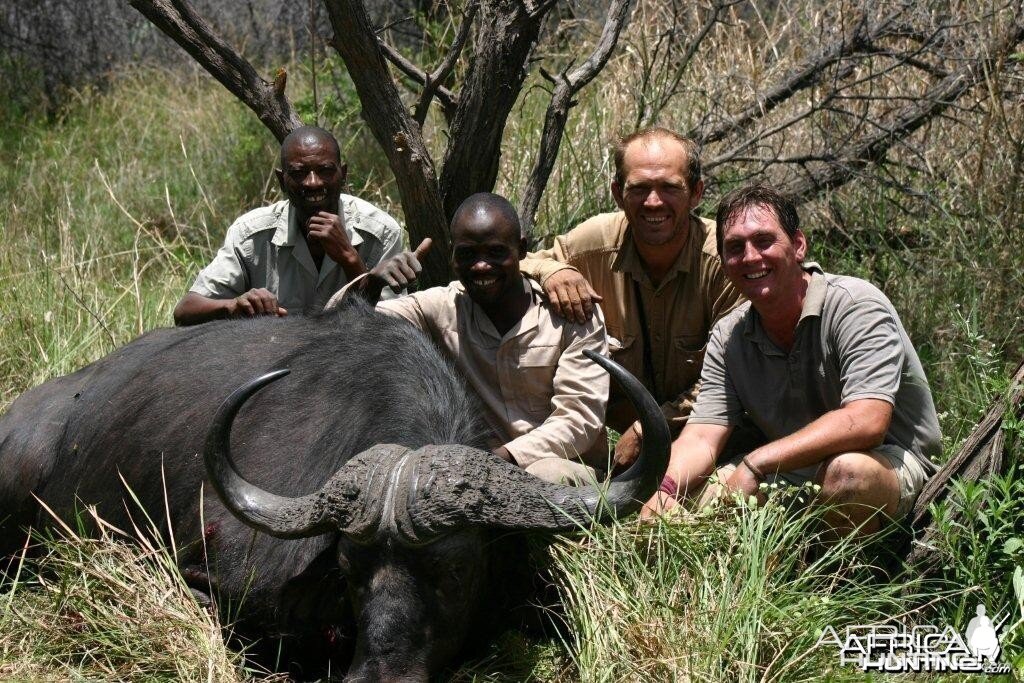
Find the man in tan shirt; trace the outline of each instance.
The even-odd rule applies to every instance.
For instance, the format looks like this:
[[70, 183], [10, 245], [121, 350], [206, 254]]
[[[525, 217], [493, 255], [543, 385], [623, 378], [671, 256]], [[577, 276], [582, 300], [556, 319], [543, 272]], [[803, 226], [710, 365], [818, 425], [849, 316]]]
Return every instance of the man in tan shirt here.
[[[714, 222], [692, 215], [703, 193], [697, 144], [665, 128], [644, 129], [620, 140], [615, 149], [616, 174], [610, 188], [620, 212], [597, 215], [556, 239], [553, 248], [531, 254], [521, 263], [522, 271], [540, 281], [555, 311], [575, 321], [587, 320], [597, 301], [602, 303], [613, 358], [640, 379], [661, 405], [675, 436], [682, 429], [697, 393], [705, 346], [713, 323], [737, 304], [741, 297], [724, 277], [716, 248]], [[608, 404], [607, 424], [623, 434], [615, 453], [616, 467], [628, 466], [635, 459], [641, 437], [632, 406], [614, 388]]]
[[538, 283], [521, 275], [518, 263], [527, 250], [515, 209], [502, 197], [482, 192], [465, 200], [452, 220], [452, 265], [460, 281], [389, 301], [377, 302], [385, 286], [397, 292], [415, 280], [420, 269], [419, 260], [429, 248], [428, 239], [414, 252], [406, 252], [383, 262], [335, 296], [327, 307], [335, 305], [350, 289], [358, 291], [386, 314], [402, 317], [430, 336], [459, 369], [483, 403], [486, 420], [494, 432], [493, 452], [543, 479], [560, 483], [585, 483], [607, 469], [607, 443], [603, 427], [609, 380], [604, 370], [583, 355], [584, 349], [607, 354], [606, 336], [600, 313], [581, 323], [554, 315]]

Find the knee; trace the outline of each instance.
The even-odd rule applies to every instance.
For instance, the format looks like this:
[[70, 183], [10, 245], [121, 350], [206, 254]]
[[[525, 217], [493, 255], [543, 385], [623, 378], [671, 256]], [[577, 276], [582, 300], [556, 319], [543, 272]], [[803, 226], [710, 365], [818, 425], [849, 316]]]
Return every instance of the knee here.
[[544, 458], [533, 463], [525, 468], [526, 472], [538, 478], [551, 483], [576, 486], [586, 485], [595, 481], [596, 471], [588, 466], [575, 462], [558, 458]]
[[863, 460], [866, 456], [856, 453], [836, 455], [827, 461], [818, 476], [818, 482], [821, 487], [821, 497], [827, 501], [838, 503], [856, 502], [864, 499], [872, 490], [875, 485], [871, 470]]

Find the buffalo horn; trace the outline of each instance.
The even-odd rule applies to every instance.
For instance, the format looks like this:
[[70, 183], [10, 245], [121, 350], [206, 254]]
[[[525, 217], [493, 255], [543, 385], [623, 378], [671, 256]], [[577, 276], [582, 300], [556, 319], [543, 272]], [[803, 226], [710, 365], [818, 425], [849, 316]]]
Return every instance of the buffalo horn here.
[[582, 504], [591, 519], [595, 517], [602, 505], [612, 517], [627, 514], [637, 510], [656, 490], [667, 468], [670, 453], [671, 437], [668, 425], [659, 406], [640, 381], [619, 364], [597, 353], [588, 350], [583, 353], [604, 368], [622, 389], [638, 414], [642, 432], [641, 449], [636, 461], [622, 474], [612, 480], [607, 490], [603, 492], [592, 487], [562, 487], [563, 493], [548, 499], [552, 504], [570, 509], [575, 505]]
[[235, 516], [248, 525], [273, 536], [283, 538], [303, 538], [329, 532], [335, 529], [332, 519], [340, 512], [325, 506], [320, 493], [295, 498], [280, 496], [266, 491], [250, 483], [237, 472], [230, 452], [230, 431], [235, 416], [245, 401], [263, 387], [288, 374], [289, 370], [283, 369], [266, 373], [235, 390], [219, 407], [209, 430], [204, 451], [204, 458], [208, 476], [224, 504]]
[[412, 470], [411, 503], [405, 516], [399, 516], [399, 527], [410, 540], [422, 542], [456, 528], [475, 525], [520, 530], [564, 530], [588, 525], [593, 521], [630, 514], [638, 509], [655, 491], [667, 467], [671, 440], [668, 425], [658, 405], [641, 383], [618, 363], [586, 350], [585, 355], [606, 369], [620, 386], [638, 413], [644, 437], [638, 459], [628, 470], [611, 481], [606, 488], [565, 486], [545, 482], [500, 459], [461, 446], [435, 446], [421, 449], [421, 463]]

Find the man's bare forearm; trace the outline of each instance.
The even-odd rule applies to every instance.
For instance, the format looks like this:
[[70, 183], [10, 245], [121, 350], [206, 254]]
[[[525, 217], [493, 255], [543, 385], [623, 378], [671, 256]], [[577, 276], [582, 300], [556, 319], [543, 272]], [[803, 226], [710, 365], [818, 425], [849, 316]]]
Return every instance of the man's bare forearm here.
[[863, 399], [852, 402], [842, 408], [826, 413], [793, 434], [769, 443], [752, 451], [747, 457], [761, 472], [768, 473], [790, 471], [817, 464], [831, 456], [846, 452], [865, 452], [883, 443], [892, 415], [892, 405], [881, 399]]
[[732, 431], [731, 427], [718, 425], [693, 423], [686, 426], [680, 435], [672, 444], [670, 459], [666, 474], [678, 485], [680, 494], [697, 489], [713, 471], [718, 457], [721, 453], [728, 438]]
[[207, 322], [211, 320], [227, 318], [233, 315], [234, 299], [213, 299], [205, 297], [194, 292], [188, 292], [177, 304], [173, 313], [175, 324], [179, 326], [188, 326]]

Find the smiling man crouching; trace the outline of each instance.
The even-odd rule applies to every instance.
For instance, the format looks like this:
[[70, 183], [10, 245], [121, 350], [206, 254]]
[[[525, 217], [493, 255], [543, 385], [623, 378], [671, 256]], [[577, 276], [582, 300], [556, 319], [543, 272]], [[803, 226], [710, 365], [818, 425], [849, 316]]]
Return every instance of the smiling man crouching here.
[[351, 291], [358, 291], [385, 314], [401, 317], [428, 335], [457, 368], [484, 405], [483, 415], [493, 434], [492, 452], [540, 478], [555, 483], [582, 485], [601, 479], [607, 467], [607, 439], [603, 428], [610, 378], [602, 368], [584, 356], [584, 350], [607, 355], [605, 328], [600, 311], [584, 322], [569, 321], [555, 314], [540, 285], [518, 271], [527, 247], [517, 212], [505, 198], [489, 193], [479, 193], [468, 197], [456, 211], [451, 223], [452, 252], [451, 263], [458, 280], [445, 287], [435, 287], [393, 300], [376, 303], [385, 287], [397, 292], [416, 280], [430, 242], [383, 262], [336, 295], [327, 306], [332, 308]]
[[893, 519], [905, 518], [928, 477], [936, 470], [929, 458], [941, 452], [937, 415], [921, 363], [891, 303], [878, 289], [861, 279], [824, 273], [816, 263], [804, 262], [808, 247], [794, 204], [774, 189], [761, 185], [734, 190], [722, 199], [717, 212], [718, 246], [726, 276], [749, 301], [721, 320], [712, 331], [702, 373], [702, 389], [686, 427], [674, 443], [669, 467], [660, 489], [645, 506], [645, 515], [671, 509], [681, 496], [693, 496], [704, 487], [734, 427], [749, 418], [767, 436], [768, 442], [718, 469], [718, 478], [728, 490], [755, 495], [761, 483], [779, 480], [798, 485], [811, 480], [821, 485], [820, 501], [832, 505], [828, 518], [836, 531], [869, 533], [881, 527], [880, 510]]

